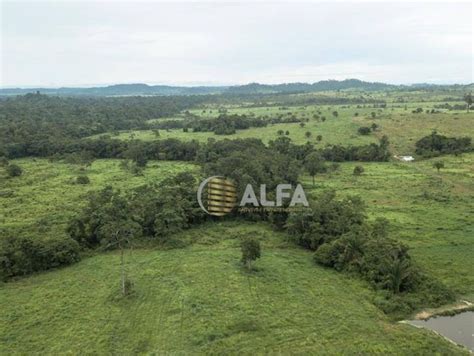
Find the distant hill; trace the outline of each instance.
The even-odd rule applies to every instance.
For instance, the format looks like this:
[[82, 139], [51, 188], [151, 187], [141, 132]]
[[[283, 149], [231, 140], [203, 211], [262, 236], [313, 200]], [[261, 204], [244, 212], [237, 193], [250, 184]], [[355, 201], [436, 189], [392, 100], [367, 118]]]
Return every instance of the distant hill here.
[[398, 86], [382, 83], [365, 82], [357, 79], [347, 79], [342, 81], [330, 80], [320, 81], [312, 84], [306, 83], [289, 83], [273, 85], [269, 85], [254, 83], [238, 86], [233, 86], [228, 88], [227, 92], [231, 93], [248, 94], [250, 93], [254, 94], [261, 93], [282, 93], [305, 92], [314, 92], [334, 90], [354, 89], [371, 90], [377, 90], [396, 89]]
[[468, 90], [472, 90], [472, 84], [468, 85], [454, 85], [444, 86], [424, 83], [420, 84], [406, 85], [396, 85], [377, 82], [367, 82], [356, 79], [347, 79], [342, 81], [334, 80], [326, 80], [313, 83], [287, 83], [271, 85], [267, 84], [252, 83], [244, 85], [230, 86], [197, 86], [191, 87], [179, 86], [136, 84], [120, 84], [101, 87], [77, 88], [72, 87], [52, 88], [22, 88], [0, 89], [0, 96], [19, 95], [30, 93], [34, 93], [38, 91], [43, 94], [67, 96], [124, 96], [169, 95], [194, 95], [217, 94], [234, 94], [238, 95], [259, 94], [298, 93], [305, 93], [338, 90], [356, 89], [368, 91], [402, 89], [407, 90], [411, 90], [443, 88], [451, 88], [456, 89], [465, 88]]
[[215, 87], [207, 86], [185, 87], [178, 86], [156, 85], [153, 86], [145, 84], [119, 84], [103, 87], [77, 88], [72, 87], [52, 88], [22, 88], [0, 89], [0, 95], [21, 95], [29, 93], [34, 93], [38, 91], [42, 94], [52, 95], [75, 96], [110, 96], [163, 95], [183, 95], [206, 94], [219, 94], [225, 91], [228, 87]]

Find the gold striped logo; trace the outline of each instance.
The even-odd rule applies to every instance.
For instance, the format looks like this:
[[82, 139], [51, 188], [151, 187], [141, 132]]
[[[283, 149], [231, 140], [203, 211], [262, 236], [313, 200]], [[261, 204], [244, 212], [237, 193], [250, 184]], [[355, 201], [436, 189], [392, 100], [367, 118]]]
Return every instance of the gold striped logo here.
[[213, 177], [208, 181], [207, 188], [207, 209], [210, 215], [218, 216], [222, 216], [227, 214], [231, 212], [234, 207], [236, 206], [237, 200], [236, 188], [232, 181], [229, 180], [222, 177]]

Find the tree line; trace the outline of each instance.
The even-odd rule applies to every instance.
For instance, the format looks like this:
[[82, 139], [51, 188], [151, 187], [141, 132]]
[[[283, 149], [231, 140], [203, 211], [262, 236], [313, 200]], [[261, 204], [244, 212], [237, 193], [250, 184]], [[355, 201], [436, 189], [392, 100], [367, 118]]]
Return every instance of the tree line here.
[[177, 114], [183, 110], [206, 101], [205, 96], [151, 97], [96, 98], [55, 97], [38, 94], [28, 94], [23, 96], [0, 100], [0, 155], [15, 157], [34, 155], [42, 155], [45, 149], [41, 147], [50, 145], [57, 146], [92, 135], [119, 130], [143, 129], [148, 128], [147, 121], [151, 119], [159, 118]]
[[454, 137], [449, 137], [438, 134], [435, 130], [431, 134], [422, 138], [415, 143], [416, 150], [416, 154], [425, 157], [433, 157], [442, 155], [447, 154], [453, 154], [457, 155], [462, 153], [467, 152], [473, 151], [474, 147], [472, 144], [472, 139], [469, 137], [462, 137], [458, 138]]

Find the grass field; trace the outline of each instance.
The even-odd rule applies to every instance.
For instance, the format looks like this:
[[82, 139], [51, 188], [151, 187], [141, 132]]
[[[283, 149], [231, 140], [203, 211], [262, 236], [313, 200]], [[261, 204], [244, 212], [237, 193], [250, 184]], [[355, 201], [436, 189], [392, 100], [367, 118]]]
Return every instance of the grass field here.
[[[391, 236], [406, 242], [411, 248], [413, 255], [421, 266], [442, 280], [452, 289], [465, 298], [474, 301], [474, 267], [472, 263], [474, 259], [474, 224], [472, 217], [474, 210], [474, 154], [466, 154], [459, 157], [449, 156], [443, 158], [446, 166], [439, 174], [432, 166], [434, 159], [410, 163], [393, 162], [381, 163], [362, 163], [366, 173], [359, 177], [352, 176], [352, 171], [356, 163], [343, 163], [337, 172], [316, 176], [316, 187], [311, 190], [315, 192], [327, 189], [335, 189], [339, 196], [350, 195], [360, 195], [366, 203], [370, 217], [385, 217], [391, 222]], [[311, 189], [311, 177], [303, 177], [306, 189]]]
[[[6, 284], [0, 288], [0, 354], [107, 354], [149, 353], [154, 354], [230, 354], [254, 354], [265, 353], [296, 354], [318, 353], [341, 354], [387, 353], [394, 354], [463, 354], [461, 349], [427, 331], [402, 324], [391, 323], [370, 301], [373, 296], [365, 284], [336, 272], [315, 266], [308, 252], [285, 245], [283, 236], [259, 224], [246, 225], [242, 222], [229, 222], [202, 226], [184, 233], [196, 243], [187, 248], [167, 251], [135, 250], [127, 259], [128, 274], [135, 282], [136, 293], [128, 299], [117, 298], [119, 275], [119, 256], [115, 253], [104, 254], [89, 258], [75, 265]], [[263, 245], [263, 257], [256, 263], [257, 271], [250, 273], [243, 271], [239, 261], [240, 254], [238, 238], [248, 234], [259, 237]]]
[[[152, 130], [137, 130], [120, 132], [114, 137], [125, 140], [136, 139], [147, 141], [159, 139], [176, 138], [182, 140], [197, 140], [204, 143], [210, 138], [218, 140], [224, 139], [247, 138], [258, 138], [266, 143], [277, 138], [279, 130], [289, 131], [289, 136], [295, 144], [312, 143], [318, 147], [323, 147], [329, 144], [352, 145], [359, 145], [377, 142], [384, 134], [389, 137], [393, 154], [414, 154], [414, 145], [416, 141], [436, 130], [441, 134], [449, 136], [462, 136], [474, 132], [474, 113], [441, 110], [438, 114], [414, 114], [410, 111], [416, 108], [433, 109], [438, 102], [414, 102], [405, 104], [391, 104], [385, 109], [369, 107], [361, 107], [344, 105], [330, 106], [301, 106], [280, 108], [275, 106], [243, 108], [233, 107], [226, 108], [229, 114], [253, 114], [257, 116], [270, 118], [283, 114], [283, 117], [293, 115], [300, 119], [308, 119], [303, 128], [297, 123], [288, 123], [276, 124], [261, 128], [252, 128], [245, 130], [238, 130], [234, 135], [216, 135], [211, 132], [184, 132], [180, 129], [160, 130], [160, 137], [156, 137]], [[219, 115], [218, 110], [206, 108], [190, 111], [202, 117], [215, 117]], [[360, 135], [357, 131], [360, 126], [371, 126], [373, 122], [380, 127], [368, 136]], [[315, 114], [326, 117], [326, 121], [322, 122], [314, 118]], [[337, 111], [339, 116], [333, 117], [333, 111]], [[312, 134], [308, 139], [305, 135], [308, 131]], [[317, 140], [318, 135], [322, 135], [322, 141]], [[372, 111], [376, 116], [372, 118]]]
[[[119, 189], [126, 190], [147, 183], [157, 183], [180, 172], [187, 171], [196, 171], [198, 167], [188, 163], [159, 161], [161, 162], [151, 162], [142, 176], [135, 176], [119, 167], [120, 160], [97, 160], [89, 167], [85, 168], [81, 166], [59, 162], [51, 162], [45, 159], [22, 159], [13, 161], [24, 169], [23, 176], [13, 179], [8, 178], [1, 168], [0, 170], [0, 222], [2, 229], [15, 234], [33, 235], [39, 238], [45, 238], [64, 235], [65, 224], [83, 205], [87, 192], [99, 190], [109, 185]], [[75, 177], [86, 174], [92, 183], [86, 185], [74, 184]]]
[[[119, 297], [119, 256], [117, 252], [95, 254], [74, 265], [14, 280], [0, 285], [0, 355], [19, 354], [224, 354], [316, 354], [463, 354], [462, 349], [427, 331], [391, 321], [374, 303], [375, 293], [366, 283], [354, 277], [317, 266], [310, 253], [285, 241], [285, 236], [262, 223], [222, 220], [207, 223], [181, 233], [175, 238], [188, 242], [184, 248], [165, 250], [143, 243], [126, 258], [128, 274], [135, 284], [135, 293], [127, 299]], [[474, 302], [474, 153], [402, 163], [395, 161], [381, 163], [345, 162], [334, 172], [316, 175], [316, 187], [305, 173], [300, 178], [307, 193], [314, 195], [333, 188], [339, 196], [358, 195], [365, 201], [369, 218], [384, 217], [390, 221], [390, 236], [410, 245], [412, 258], [426, 271], [443, 282], [461, 299]], [[278, 137], [277, 130], [288, 131], [293, 142], [300, 144], [310, 141], [321, 148], [328, 144], [359, 145], [375, 142], [383, 135], [389, 135], [392, 154], [414, 154], [414, 142], [435, 130], [447, 136], [474, 136], [474, 113], [443, 111], [436, 114], [413, 114], [412, 110], [421, 107], [426, 111], [443, 102], [443, 97], [421, 93], [341, 93], [326, 94], [383, 99], [388, 103], [385, 109], [352, 105], [314, 106], [224, 106], [229, 113], [272, 117], [282, 114], [308, 120], [303, 128], [297, 123], [279, 124], [239, 131], [235, 135], [221, 136], [210, 133], [186, 133], [181, 130], [160, 130], [160, 139], [200, 140], [255, 137], [267, 142]], [[184, 170], [199, 173], [199, 166], [182, 162], [150, 161], [142, 176], [136, 176], [120, 167], [120, 160], [96, 160], [88, 167], [43, 159], [26, 158], [12, 161], [23, 168], [22, 177], [8, 178], [0, 167], [0, 234], [26, 235], [41, 239], [64, 237], [66, 224], [83, 206], [86, 194], [110, 185], [125, 191], [147, 183], [157, 183]], [[248, 274], [240, 264], [239, 239], [248, 235], [258, 237], [262, 244], [262, 258], [256, 262], [256, 271]], [[121, 132], [115, 137], [122, 139], [156, 140], [155, 134], [150, 130]], [[215, 117], [223, 106], [211, 105], [190, 111], [203, 117]], [[357, 128], [377, 123], [379, 129], [366, 136], [358, 135]], [[88, 185], [74, 184], [75, 178], [83, 173], [91, 179]], [[358, 178], [352, 174], [355, 165], [362, 165], [366, 171]], [[432, 165], [436, 160], [444, 160], [445, 167], [438, 173]], [[317, 120], [315, 114], [327, 117], [325, 122]], [[311, 131], [309, 140], [304, 134]], [[338, 117], [331, 115], [337, 109]]]
[[[135, 250], [127, 259], [129, 275], [135, 283], [136, 295], [126, 301], [118, 299], [119, 259], [116, 253], [103, 254], [88, 258], [75, 265], [10, 282], [0, 287], [0, 354], [19, 353], [129, 353], [252, 352], [308, 353], [319, 349], [329, 353], [430, 353], [457, 354], [462, 350], [427, 332], [405, 325], [392, 323], [371, 303], [374, 295], [369, 286], [359, 280], [317, 266], [312, 262], [310, 253], [288, 245], [283, 235], [270, 230], [266, 225], [252, 225], [239, 221], [208, 224], [185, 232], [177, 237], [193, 243], [187, 248], [167, 251], [153, 250]], [[351, 194], [360, 195], [367, 203], [370, 217], [384, 216], [391, 221], [391, 235], [407, 243], [419, 264], [454, 290], [460, 298], [474, 301], [474, 275], [472, 265], [474, 257], [474, 229], [471, 217], [474, 210], [474, 153], [457, 157], [445, 157], [446, 168], [438, 174], [432, 167], [432, 160], [409, 163], [362, 163], [366, 172], [358, 178], [352, 175], [353, 163], [343, 163], [337, 172], [318, 176], [316, 187], [312, 188], [310, 177], [302, 176], [305, 189], [312, 194], [324, 189], [336, 189], [340, 197]], [[13, 231], [37, 235], [41, 238], [55, 234], [64, 234], [64, 223], [81, 205], [81, 195], [109, 184], [125, 190], [147, 182], [158, 181], [177, 172], [197, 168], [189, 164], [173, 162], [151, 162], [143, 177], [136, 177], [120, 169], [117, 160], [99, 160], [86, 170], [92, 184], [84, 186], [68, 184], [81, 171], [78, 166], [44, 160], [23, 159], [16, 162], [24, 167], [26, 173], [17, 180], [3, 178], [2, 191], [14, 190], [14, 197], [2, 199], [2, 225]], [[257, 262], [258, 271], [249, 275], [241, 269], [239, 262], [238, 238], [248, 234], [259, 237], [263, 244], [263, 258]]]

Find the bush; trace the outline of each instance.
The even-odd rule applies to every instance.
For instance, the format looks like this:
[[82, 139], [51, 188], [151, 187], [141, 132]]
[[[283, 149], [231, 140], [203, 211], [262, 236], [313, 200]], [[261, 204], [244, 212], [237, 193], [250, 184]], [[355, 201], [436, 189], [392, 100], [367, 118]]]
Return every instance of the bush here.
[[358, 165], [359, 166], [355, 166], [353, 171], [353, 175], [358, 176], [359, 176], [364, 172], [364, 168], [362, 166]]
[[82, 175], [83, 176], [78, 176], [76, 179], [76, 183], [79, 184], [89, 184], [90, 182], [90, 178], [89, 180], [88, 176]]
[[7, 174], [11, 177], [17, 177], [22, 175], [23, 171], [18, 165], [14, 164], [11, 164], [7, 166]]
[[359, 127], [358, 129], [358, 133], [362, 135], [369, 135], [371, 131], [371, 129], [372, 128], [368, 127], [362, 126], [364, 127]]
[[337, 258], [336, 252], [334, 249], [332, 244], [328, 243], [324, 243], [324, 244], [320, 246], [317, 250], [314, 255], [314, 261], [318, 264], [328, 267], [333, 267]]
[[80, 248], [78, 243], [70, 238], [66, 238], [58, 240], [45, 240], [29, 237], [5, 237], [0, 242], [0, 279], [5, 280], [11, 277], [24, 275], [35, 272], [70, 264], [80, 260], [79, 252]]

